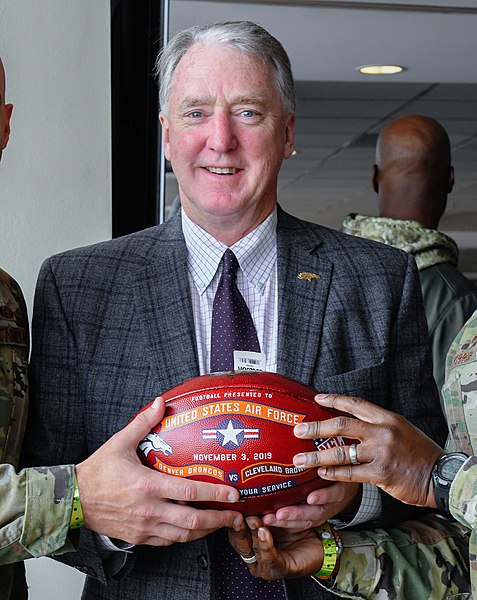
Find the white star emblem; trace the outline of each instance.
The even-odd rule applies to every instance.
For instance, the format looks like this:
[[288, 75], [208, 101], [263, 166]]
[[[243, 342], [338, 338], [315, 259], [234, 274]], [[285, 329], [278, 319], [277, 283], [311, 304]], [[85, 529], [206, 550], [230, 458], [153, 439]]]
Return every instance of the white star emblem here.
[[237, 446], [239, 446], [239, 443], [237, 439], [237, 436], [244, 431], [243, 428], [234, 428], [233, 424], [231, 420], [229, 420], [226, 429], [219, 429], [217, 430], [223, 437], [221, 444], [224, 448], [228, 442], [231, 442]]

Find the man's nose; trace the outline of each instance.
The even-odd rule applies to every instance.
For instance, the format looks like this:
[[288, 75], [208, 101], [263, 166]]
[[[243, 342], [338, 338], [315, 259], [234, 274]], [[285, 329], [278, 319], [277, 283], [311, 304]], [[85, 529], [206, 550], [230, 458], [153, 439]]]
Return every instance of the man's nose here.
[[231, 115], [227, 114], [217, 114], [211, 119], [208, 140], [208, 145], [209, 149], [219, 152], [227, 152], [235, 149], [237, 145], [237, 140]]

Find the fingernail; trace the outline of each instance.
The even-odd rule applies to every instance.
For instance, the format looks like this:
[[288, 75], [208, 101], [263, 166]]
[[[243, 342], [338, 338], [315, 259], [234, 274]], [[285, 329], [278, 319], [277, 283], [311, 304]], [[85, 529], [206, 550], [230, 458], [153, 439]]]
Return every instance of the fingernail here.
[[328, 400], [329, 398], [329, 394], [318, 394], [316, 395], [315, 396], [315, 401], [319, 402]]
[[307, 424], [305, 423], [299, 423], [301, 424], [297, 424], [294, 428], [294, 432], [295, 436], [299, 437], [307, 434], [308, 428]]
[[227, 500], [230, 502], [236, 502], [237, 500], [236, 496], [236, 492], [234, 491], [230, 491], [227, 496]]
[[258, 536], [261, 541], [266, 541], [266, 530], [262, 527], [261, 526], [258, 530]]
[[160, 397], [156, 397], [153, 402], [151, 406], [151, 408], [155, 410], [158, 409], [159, 405], [159, 403]]
[[234, 521], [233, 523], [233, 527], [235, 531], [239, 532], [241, 528], [243, 520], [242, 521], [242, 517], [238, 516]]
[[305, 455], [301, 454], [300, 454], [293, 456], [293, 462], [295, 466], [300, 467], [305, 466], [306, 462], [306, 460]]

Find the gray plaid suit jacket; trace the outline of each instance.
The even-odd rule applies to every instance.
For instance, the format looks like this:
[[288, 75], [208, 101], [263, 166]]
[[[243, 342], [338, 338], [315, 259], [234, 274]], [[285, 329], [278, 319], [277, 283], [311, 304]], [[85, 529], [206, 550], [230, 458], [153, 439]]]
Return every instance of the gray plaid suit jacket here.
[[[164, 224], [118, 239], [59, 254], [45, 261], [38, 280], [33, 319], [32, 402], [23, 463], [36, 465], [78, 463], [124, 425], [149, 399], [199, 373], [187, 269], [187, 254], [179, 215]], [[307, 383], [320, 392], [338, 392], [360, 396], [403, 415], [443, 444], [446, 430], [432, 376], [427, 330], [417, 272], [412, 257], [391, 247], [353, 237], [297, 219], [279, 210], [278, 233], [279, 310], [279, 372]], [[137, 547], [132, 555], [104, 553], [94, 534], [83, 529], [78, 552], [60, 558], [88, 574], [84, 598], [185, 600], [213, 598], [214, 534], [200, 541], [163, 548]], [[288, 597], [294, 600], [334, 597], [309, 578], [287, 581]], [[408, 518], [410, 509], [383, 495], [383, 524]], [[296, 278], [299, 272], [313, 272], [321, 276], [311, 281]]]

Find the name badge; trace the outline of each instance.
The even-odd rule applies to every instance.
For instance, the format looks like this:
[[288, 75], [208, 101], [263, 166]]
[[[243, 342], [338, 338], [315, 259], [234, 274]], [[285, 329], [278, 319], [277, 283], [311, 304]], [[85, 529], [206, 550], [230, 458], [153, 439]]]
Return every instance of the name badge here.
[[261, 352], [241, 351], [234, 351], [234, 370], [239, 371], [265, 371], [266, 360], [265, 353]]

